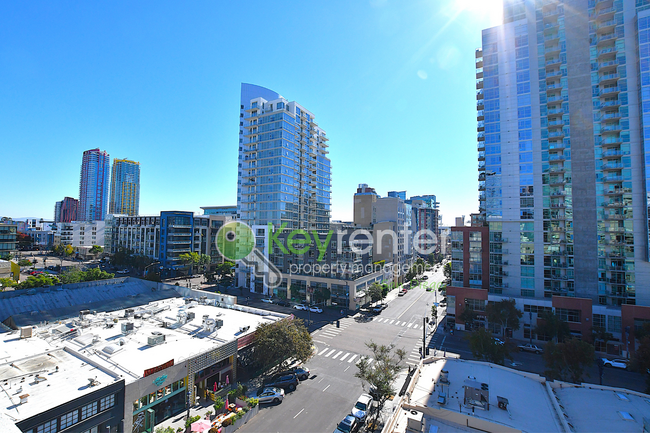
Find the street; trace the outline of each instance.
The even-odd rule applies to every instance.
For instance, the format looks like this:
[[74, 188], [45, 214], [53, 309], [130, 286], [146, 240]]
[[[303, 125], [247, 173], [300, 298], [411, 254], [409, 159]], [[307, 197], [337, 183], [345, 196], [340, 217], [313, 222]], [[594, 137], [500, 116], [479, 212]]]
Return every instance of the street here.
[[[427, 292], [423, 286], [412, 289], [404, 297], [397, 297], [397, 289], [389, 294], [388, 308], [378, 315], [368, 315], [361, 313], [340, 319], [340, 328], [334, 324], [322, 324], [321, 319], [311, 327], [315, 346], [314, 357], [305, 365], [311, 370], [312, 376], [301, 384], [296, 391], [288, 394], [283, 402], [275, 406], [262, 407], [261, 414], [239, 429], [244, 432], [274, 431], [281, 432], [314, 432], [333, 431], [338, 423], [349, 413], [359, 396], [368, 390], [362, 388], [360, 380], [354, 376], [357, 371], [356, 363], [361, 357], [371, 355], [365, 344], [370, 341], [386, 345], [391, 344], [406, 351], [405, 367], [416, 364], [420, 359], [419, 349], [422, 345], [423, 327], [423, 317], [431, 315], [431, 306], [437, 296], [434, 290]], [[437, 273], [429, 272], [427, 282], [436, 283], [444, 279], [441, 271]], [[307, 318], [306, 311], [291, 310], [299, 317]], [[327, 315], [316, 315], [312, 313], [310, 317]], [[401, 382], [394, 386], [399, 389]]]

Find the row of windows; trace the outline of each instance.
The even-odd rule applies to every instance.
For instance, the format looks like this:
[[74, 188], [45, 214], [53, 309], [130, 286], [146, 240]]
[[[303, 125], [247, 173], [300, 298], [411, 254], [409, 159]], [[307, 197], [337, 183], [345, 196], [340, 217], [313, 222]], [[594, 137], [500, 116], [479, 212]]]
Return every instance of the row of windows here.
[[[83, 406], [79, 409], [76, 409], [56, 419], [51, 420], [39, 426], [34, 430], [29, 430], [24, 433], [55, 433], [78, 423], [98, 413], [98, 407], [100, 412], [104, 411], [114, 406], [115, 406], [115, 394], [111, 395]], [[92, 429], [88, 430], [88, 432], [98, 431], [96, 427]]]

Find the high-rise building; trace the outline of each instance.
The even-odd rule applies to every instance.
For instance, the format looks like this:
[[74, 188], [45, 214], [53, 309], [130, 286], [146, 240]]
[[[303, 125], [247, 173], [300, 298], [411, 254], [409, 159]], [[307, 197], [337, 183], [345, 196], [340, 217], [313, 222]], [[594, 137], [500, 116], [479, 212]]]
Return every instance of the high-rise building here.
[[529, 336], [533, 325], [533, 303], [545, 300], [578, 333], [587, 338], [589, 327], [607, 327], [624, 348], [638, 320], [650, 320], [650, 302], [650, 264], [648, 260], [648, 194], [650, 188], [646, 141], [650, 136], [650, 95], [650, 2], [625, 0], [556, 1], [508, 0], [504, 1], [504, 24], [482, 31], [482, 47], [476, 51], [477, 102], [480, 218], [489, 226], [490, 248], [490, 295], [523, 299], [524, 312], [531, 314]]
[[112, 214], [118, 214], [131, 216], [135, 216], [139, 214], [140, 183], [140, 163], [125, 159], [119, 159], [115, 158], [113, 162], [111, 178], [111, 184], [109, 206], [109, 212]]
[[97, 149], [88, 150], [83, 153], [80, 181], [79, 206], [77, 220], [82, 221], [94, 221], [103, 220], [108, 210], [109, 177], [110, 173], [110, 158], [108, 152]]
[[238, 209], [241, 220], [250, 225], [265, 225], [270, 223], [278, 227], [285, 223], [287, 228], [325, 231], [329, 230], [330, 212], [331, 170], [326, 134], [314, 120], [314, 115], [296, 102], [291, 102], [271, 90], [251, 84], [241, 84], [238, 186]]
[[55, 216], [54, 221], [55, 223], [76, 221], [78, 213], [79, 201], [73, 198], [69, 197], [65, 197], [64, 200], [56, 202], [55, 209]]
[[407, 200], [406, 195], [406, 191], [389, 191], [387, 195], [390, 197], [399, 198], [405, 201]]

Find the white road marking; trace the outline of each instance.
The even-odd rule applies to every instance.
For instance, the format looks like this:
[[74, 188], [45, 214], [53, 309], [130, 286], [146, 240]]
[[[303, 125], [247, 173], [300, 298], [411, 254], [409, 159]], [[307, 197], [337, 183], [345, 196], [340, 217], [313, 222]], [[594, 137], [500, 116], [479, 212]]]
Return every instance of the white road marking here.
[[348, 370], [350, 367], [349, 365], [344, 371], [344, 372]]
[[413, 325], [413, 323], [410, 323], [408, 326], [408, 328], [411, 328]]
[[334, 338], [334, 336], [321, 335], [320, 337], [323, 338]]
[[328, 357], [333, 354], [336, 350], [337, 349], [333, 349], [333, 350], [324, 356], [327, 357]]
[[343, 351], [338, 352], [336, 355], [335, 355], [331, 358], [334, 359], [335, 359], [343, 353]]
[[350, 363], [359, 355], [353, 355], [348, 361], [348, 363]]
[[391, 320], [389, 324], [394, 324], [392, 323], [396, 320]]
[[326, 352], [326, 351], [330, 349], [331, 348], [327, 348], [323, 350], [319, 353], [318, 354], [319, 356]]
[[407, 322], [403, 322], [401, 326], [405, 326]]
[[352, 353], [347, 353], [341, 357], [340, 361], [344, 361], [346, 357], [347, 357]]
[[304, 411], [304, 407], [303, 409], [300, 410], [302, 411], [300, 411], [293, 417], [294, 419]]
[[323, 392], [324, 392], [332, 385], [328, 385], [324, 390], [323, 388]]

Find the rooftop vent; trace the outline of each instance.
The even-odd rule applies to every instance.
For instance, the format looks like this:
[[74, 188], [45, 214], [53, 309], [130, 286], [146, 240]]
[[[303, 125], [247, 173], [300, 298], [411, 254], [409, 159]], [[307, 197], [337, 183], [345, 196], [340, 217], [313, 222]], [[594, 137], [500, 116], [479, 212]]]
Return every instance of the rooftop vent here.
[[165, 342], [165, 335], [160, 333], [156, 333], [160, 335], [152, 335], [148, 337], [148, 345], [150, 346], [154, 346], [159, 345]]
[[133, 322], [127, 322], [121, 324], [121, 329], [122, 333], [128, 333], [133, 331], [134, 330], [134, 326]]
[[19, 396], [20, 400], [20, 404], [26, 404], [28, 402], [29, 394], [24, 394]]
[[119, 346], [114, 344], [109, 344], [102, 349], [103, 351], [104, 352], [109, 355], [112, 355], [121, 350], [122, 350], [122, 347]]

